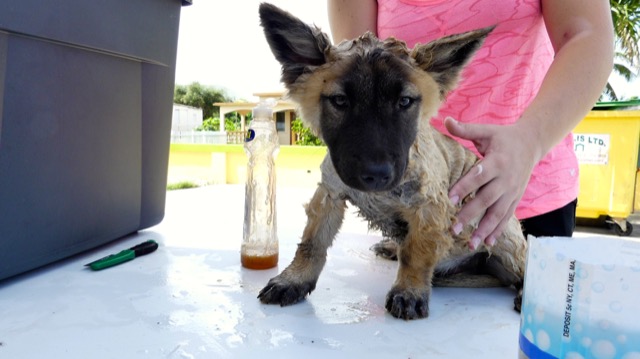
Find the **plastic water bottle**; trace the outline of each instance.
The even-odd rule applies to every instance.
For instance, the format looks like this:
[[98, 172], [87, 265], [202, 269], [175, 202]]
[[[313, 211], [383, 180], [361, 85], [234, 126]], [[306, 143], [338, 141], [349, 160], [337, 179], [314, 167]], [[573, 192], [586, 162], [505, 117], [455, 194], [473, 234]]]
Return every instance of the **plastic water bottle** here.
[[279, 250], [278, 246], [276, 212], [276, 187], [275, 158], [279, 151], [278, 137], [273, 116], [273, 107], [276, 101], [262, 101], [253, 110], [253, 119], [247, 133], [244, 146], [245, 151], [248, 156], [247, 177], [245, 191], [245, 212], [244, 217], [243, 240], [241, 248], [241, 262], [244, 267], [252, 269], [265, 269], [275, 267], [278, 262]]

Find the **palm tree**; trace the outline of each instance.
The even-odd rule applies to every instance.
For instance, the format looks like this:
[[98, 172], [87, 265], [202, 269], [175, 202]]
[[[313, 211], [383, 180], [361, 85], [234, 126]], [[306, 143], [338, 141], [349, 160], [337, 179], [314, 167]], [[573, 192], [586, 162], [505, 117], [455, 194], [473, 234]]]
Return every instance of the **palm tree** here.
[[[640, 51], [638, 43], [640, 40], [640, 0], [610, 0], [611, 11], [616, 39], [616, 53], [613, 71], [628, 81], [633, 79], [638, 75], [634, 70], [638, 70], [640, 63]], [[608, 83], [603, 92], [603, 96], [615, 100], [619, 100], [610, 83]]]
[[623, 52], [623, 58], [627, 60], [631, 66], [637, 66], [640, 61], [640, 54], [638, 42], [640, 39], [640, 0], [610, 0], [612, 17], [613, 21], [616, 38], [616, 43]]
[[[634, 80], [638, 75], [634, 71], [632, 66], [630, 66], [625, 54], [621, 52], [616, 51], [614, 59], [613, 71], [628, 82]], [[614, 89], [610, 82], [608, 82], [605, 87], [602, 94], [601, 93], [600, 101], [610, 100], [615, 101], [621, 100], [620, 98]]]

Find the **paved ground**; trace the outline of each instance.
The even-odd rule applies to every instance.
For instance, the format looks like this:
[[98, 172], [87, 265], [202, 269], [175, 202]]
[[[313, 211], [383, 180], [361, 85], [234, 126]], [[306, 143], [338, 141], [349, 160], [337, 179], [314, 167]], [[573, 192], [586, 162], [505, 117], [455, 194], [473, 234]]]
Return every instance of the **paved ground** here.
[[[586, 221], [582, 220], [578, 220], [579, 225], [576, 228], [576, 232], [593, 234], [609, 236], [617, 236], [614, 231], [614, 230], [601, 223], [593, 223]], [[634, 213], [629, 216], [627, 220], [633, 226], [633, 230], [630, 237], [636, 238], [640, 238], [640, 213]]]

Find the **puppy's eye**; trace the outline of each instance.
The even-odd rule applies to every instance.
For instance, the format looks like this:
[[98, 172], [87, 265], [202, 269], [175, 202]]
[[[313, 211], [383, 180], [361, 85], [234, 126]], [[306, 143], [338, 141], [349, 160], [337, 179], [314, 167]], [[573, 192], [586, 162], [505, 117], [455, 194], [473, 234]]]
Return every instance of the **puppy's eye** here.
[[342, 95], [333, 95], [335, 96], [331, 96], [330, 99], [333, 105], [338, 108], [344, 108], [348, 106], [348, 100], [346, 96]]
[[409, 107], [413, 104], [414, 101], [415, 100], [409, 97], [405, 96], [400, 98], [398, 103], [399, 107], [405, 109]]

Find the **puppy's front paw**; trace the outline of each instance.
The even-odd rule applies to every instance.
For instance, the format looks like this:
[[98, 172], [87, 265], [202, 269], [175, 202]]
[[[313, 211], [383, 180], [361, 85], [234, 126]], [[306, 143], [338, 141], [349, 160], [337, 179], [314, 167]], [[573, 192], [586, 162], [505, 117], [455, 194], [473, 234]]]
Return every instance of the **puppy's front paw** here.
[[315, 282], [295, 283], [287, 279], [282, 274], [271, 279], [265, 287], [259, 293], [258, 297], [262, 303], [269, 304], [277, 304], [284, 306], [294, 304], [304, 299], [309, 293], [315, 289]]
[[395, 317], [407, 320], [425, 318], [429, 316], [429, 300], [430, 292], [427, 288], [423, 289], [402, 289], [394, 286], [387, 294], [385, 306], [389, 313]]

